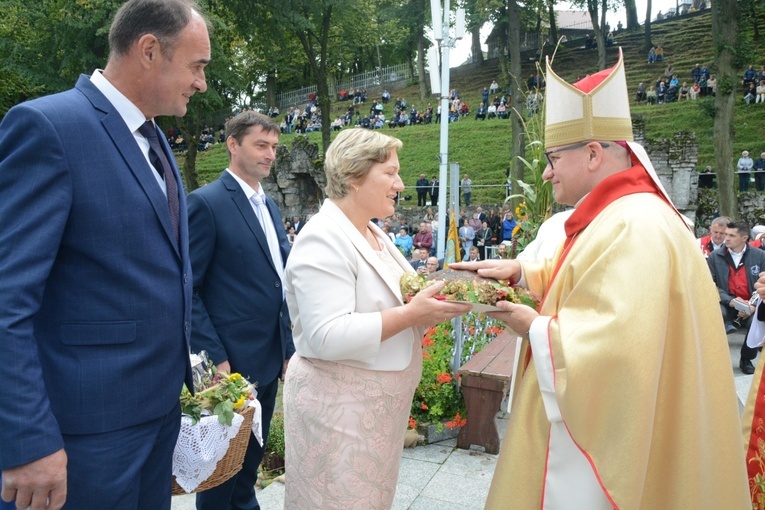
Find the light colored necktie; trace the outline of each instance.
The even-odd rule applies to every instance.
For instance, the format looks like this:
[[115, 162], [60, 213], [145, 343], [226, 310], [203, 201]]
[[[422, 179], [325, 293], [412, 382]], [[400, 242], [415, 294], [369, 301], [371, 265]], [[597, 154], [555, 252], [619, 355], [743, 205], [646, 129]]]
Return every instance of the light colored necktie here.
[[284, 264], [280, 250], [279, 242], [271, 216], [265, 202], [265, 195], [254, 194], [250, 200], [254, 206], [254, 210], [262, 228], [265, 234], [272, 260], [281, 281], [282, 293], [284, 297]]

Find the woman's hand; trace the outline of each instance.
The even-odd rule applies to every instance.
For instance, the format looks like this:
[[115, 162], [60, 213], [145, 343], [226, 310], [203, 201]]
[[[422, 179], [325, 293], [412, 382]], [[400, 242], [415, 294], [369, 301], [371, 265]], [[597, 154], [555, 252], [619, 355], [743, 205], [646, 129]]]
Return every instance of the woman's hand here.
[[410, 314], [414, 325], [423, 326], [431, 326], [448, 320], [471, 311], [472, 307], [468, 304], [452, 302], [436, 298], [438, 293], [442, 290], [445, 284], [443, 281], [436, 281], [434, 284], [429, 286], [417, 293], [405, 307]]
[[[475, 262], [461, 262], [448, 264], [450, 269], [461, 270], [468, 270], [477, 272], [480, 276], [500, 280], [511, 280], [516, 283], [521, 277], [521, 267], [519, 262], [513, 259], [491, 259]], [[762, 283], [765, 285], [765, 278]]]

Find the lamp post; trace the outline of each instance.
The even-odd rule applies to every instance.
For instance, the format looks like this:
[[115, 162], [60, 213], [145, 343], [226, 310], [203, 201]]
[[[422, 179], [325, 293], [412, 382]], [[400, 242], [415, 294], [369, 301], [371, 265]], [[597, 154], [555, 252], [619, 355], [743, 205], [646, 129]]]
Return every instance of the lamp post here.
[[436, 80], [438, 68], [437, 59], [435, 48], [431, 47], [429, 54], [431, 85], [432, 93], [440, 93], [440, 124], [439, 177], [438, 202], [438, 231], [437, 256], [440, 260], [444, 258], [447, 230], [446, 222], [447, 210], [448, 154], [449, 94], [450, 67], [449, 56], [450, 48], [454, 47], [457, 41], [464, 36], [465, 16], [464, 9], [458, 9], [453, 37], [451, 33], [450, 26], [450, 11], [449, 0], [443, 0], [444, 4], [442, 9], [440, 0], [431, 0], [432, 21], [434, 36], [441, 49], [441, 76], [440, 83]]

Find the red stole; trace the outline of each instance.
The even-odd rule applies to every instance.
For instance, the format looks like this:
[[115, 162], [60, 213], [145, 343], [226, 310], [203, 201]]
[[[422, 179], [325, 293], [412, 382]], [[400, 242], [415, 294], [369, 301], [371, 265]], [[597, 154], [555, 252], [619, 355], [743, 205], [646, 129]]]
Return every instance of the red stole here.
[[[628, 169], [617, 173], [606, 178], [597, 185], [577, 207], [564, 225], [567, 237], [562, 252], [546, 288], [549, 289], [554, 281], [561, 266], [572, 247], [579, 233], [583, 231], [608, 205], [620, 198], [634, 193], [654, 193], [666, 201], [664, 195], [660, 193], [656, 185], [643, 166], [638, 163]], [[528, 349], [524, 361], [524, 371], [532, 357], [531, 349]], [[548, 294], [547, 289], [540, 305], [540, 310]]]
[[666, 201], [664, 195], [660, 193], [656, 185], [642, 165], [638, 164], [628, 169], [610, 176], [601, 181], [587, 196], [568, 219], [565, 224], [566, 239], [562, 253], [553, 272], [547, 287], [549, 289], [565, 259], [572, 247], [579, 233], [583, 231], [607, 206], [618, 199], [631, 194], [640, 193], [653, 193], [661, 197]]

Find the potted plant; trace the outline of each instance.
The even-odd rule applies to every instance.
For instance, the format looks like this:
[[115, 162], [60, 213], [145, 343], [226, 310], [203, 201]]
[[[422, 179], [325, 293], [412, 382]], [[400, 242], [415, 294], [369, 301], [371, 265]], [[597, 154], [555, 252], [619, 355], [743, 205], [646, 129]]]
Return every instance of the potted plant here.
[[285, 439], [284, 441], [284, 418], [283, 413], [274, 413], [271, 420], [268, 439], [266, 443], [262, 465], [262, 470], [267, 477], [273, 477], [283, 473], [284, 469]]

